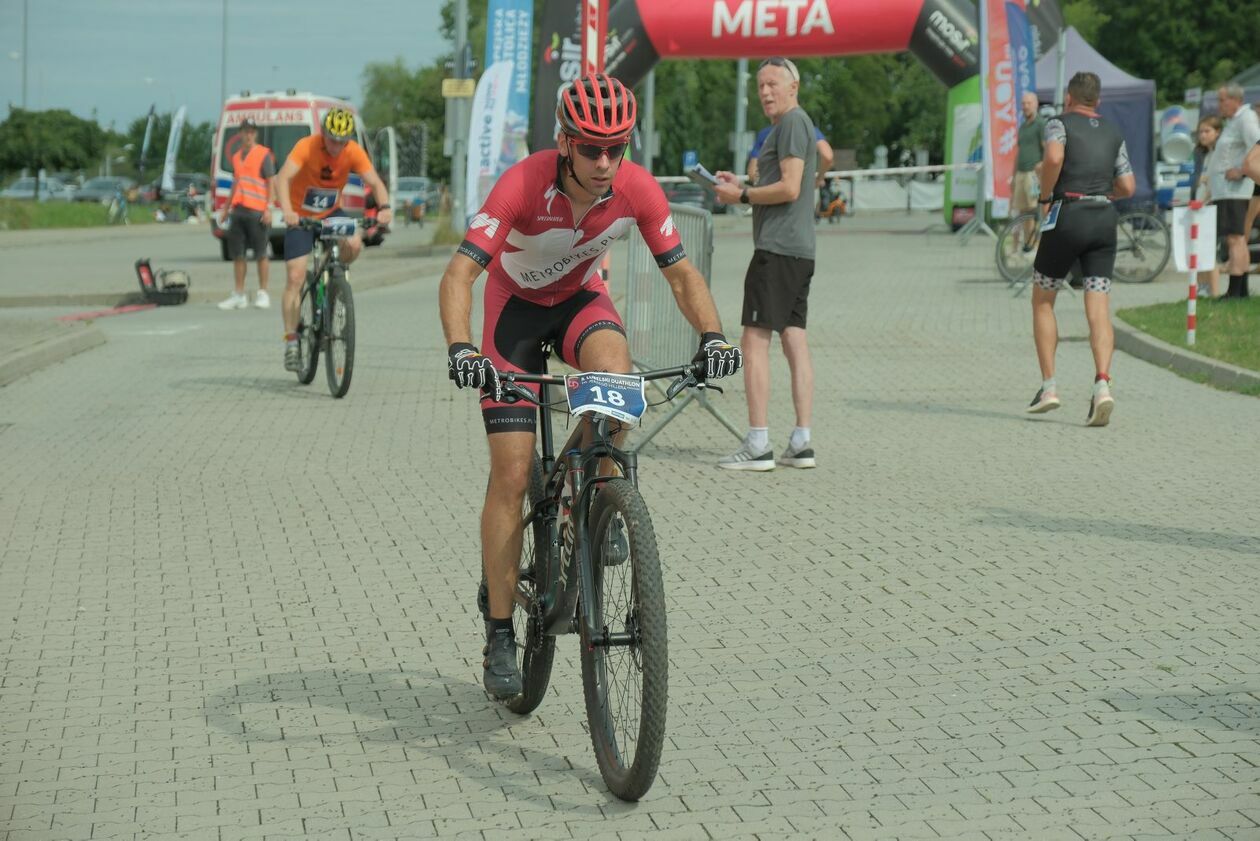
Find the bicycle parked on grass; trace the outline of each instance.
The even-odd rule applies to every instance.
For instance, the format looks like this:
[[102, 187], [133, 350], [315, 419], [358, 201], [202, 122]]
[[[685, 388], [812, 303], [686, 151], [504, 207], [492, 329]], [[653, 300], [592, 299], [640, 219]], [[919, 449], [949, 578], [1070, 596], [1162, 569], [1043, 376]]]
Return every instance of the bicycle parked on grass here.
[[355, 235], [356, 221], [342, 216], [323, 220], [302, 218], [300, 226], [316, 233], [312, 259], [301, 293], [299, 306], [298, 337], [300, 365], [297, 375], [300, 384], [309, 384], [314, 379], [318, 366], [318, 356], [321, 349], [326, 353], [325, 369], [329, 389], [334, 398], [342, 398], [348, 391], [352, 379], [355, 345], [355, 324], [353, 298], [346, 264], [340, 260], [340, 239]]
[[[626, 425], [637, 423], [646, 410], [645, 382], [676, 377], [666, 392], [666, 402], [688, 387], [704, 387], [697, 364], [636, 374], [580, 373], [564, 377], [547, 375], [544, 360], [543, 375], [501, 372], [504, 401], [529, 400], [548, 410], [547, 386], [564, 387], [569, 414], [584, 419], [557, 452], [548, 411], [540, 411], [539, 451], [535, 454], [523, 515], [524, 540], [513, 607], [513, 619], [523, 691], [502, 702], [510, 711], [526, 715], [540, 704], [548, 687], [558, 634], [579, 634], [585, 704], [593, 745], [601, 775], [611, 792], [623, 800], [637, 800], [647, 792], [656, 777], [664, 739], [667, 702], [668, 660], [665, 605], [659, 555], [649, 511], [638, 491], [637, 454], [617, 448], [613, 437]], [[484, 618], [489, 613], [484, 575], [477, 599]], [[621, 475], [602, 474], [601, 461], [615, 461]], [[541, 384], [539, 397], [517, 383]]]
[[[1171, 255], [1171, 234], [1168, 227], [1160, 217], [1146, 210], [1138, 209], [1121, 212], [1117, 224], [1116, 258], [1113, 279], [1118, 282], [1135, 283], [1149, 283], [1163, 271]], [[1043, 215], [1039, 210], [1022, 213], [1009, 220], [999, 236], [996, 248], [996, 261], [1000, 273], [1009, 285], [1026, 284], [1031, 280]]]

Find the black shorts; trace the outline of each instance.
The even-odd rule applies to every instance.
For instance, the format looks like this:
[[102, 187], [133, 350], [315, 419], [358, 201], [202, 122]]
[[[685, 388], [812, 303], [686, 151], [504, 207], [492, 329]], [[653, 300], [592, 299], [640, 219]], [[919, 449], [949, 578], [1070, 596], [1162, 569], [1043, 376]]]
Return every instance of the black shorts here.
[[1222, 199], [1215, 202], [1217, 217], [1217, 236], [1243, 236], [1246, 217], [1250, 199]]
[[[551, 346], [564, 362], [577, 369], [582, 345], [591, 334], [603, 330], [612, 330], [624, 335], [622, 323], [603, 282], [584, 287], [570, 297], [553, 306], [546, 306], [517, 297], [505, 284], [489, 284], [486, 288], [482, 351], [500, 371], [541, 373], [544, 362], [544, 345]], [[486, 434], [517, 431], [534, 432], [536, 407], [525, 400], [512, 404], [494, 402], [492, 397], [483, 395], [480, 401]], [[521, 384], [538, 394], [539, 386], [531, 384]]]
[[[315, 232], [295, 226], [286, 228], [284, 243], [284, 257], [286, 261], [304, 257], [312, 251], [316, 236]], [[326, 219], [346, 215], [339, 207], [335, 207], [328, 215], [321, 218]]]
[[789, 327], [806, 328], [808, 295], [815, 264], [813, 259], [781, 255], [756, 248], [746, 274], [741, 325], [765, 328], [780, 332]]
[[1116, 255], [1118, 213], [1111, 203], [1087, 201], [1065, 202], [1061, 208], [1056, 226], [1052, 230], [1042, 233], [1034, 263], [1035, 281], [1043, 288], [1060, 288], [1078, 260], [1087, 291], [1109, 291]]
[[252, 249], [255, 259], [261, 260], [267, 258], [268, 232], [268, 225], [264, 222], [262, 213], [237, 206], [230, 212], [228, 229], [225, 234], [229, 260], [245, 259], [247, 248]]

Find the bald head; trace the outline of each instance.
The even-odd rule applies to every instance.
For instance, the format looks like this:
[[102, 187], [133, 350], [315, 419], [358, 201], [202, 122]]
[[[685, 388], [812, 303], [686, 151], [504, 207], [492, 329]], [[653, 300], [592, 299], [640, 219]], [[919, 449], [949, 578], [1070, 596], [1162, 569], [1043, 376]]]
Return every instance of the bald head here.
[[1037, 96], [1034, 92], [1029, 91], [1024, 93], [1021, 99], [1022, 112], [1026, 119], [1031, 120], [1036, 116], [1039, 104]]

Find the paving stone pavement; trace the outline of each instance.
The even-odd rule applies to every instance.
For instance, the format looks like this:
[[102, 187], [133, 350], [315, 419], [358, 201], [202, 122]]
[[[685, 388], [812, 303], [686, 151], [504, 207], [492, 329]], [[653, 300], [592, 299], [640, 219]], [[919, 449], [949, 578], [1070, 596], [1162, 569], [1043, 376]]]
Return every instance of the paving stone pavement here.
[[[990, 244], [966, 247], [893, 218], [824, 230], [811, 304], [811, 334], [818, 373], [817, 470], [731, 475], [713, 464], [735, 441], [702, 412], [688, 409], [645, 450], [642, 482], [663, 555], [670, 626], [670, 720], [659, 780], [640, 804], [622, 804], [603, 790], [587, 734], [574, 639], [561, 638], [550, 692], [535, 715], [518, 719], [483, 696], [476, 610], [477, 522], [487, 456], [473, 400], [447, 383], [434, 276], [358, 295], [359, 358], [348, 398], [332, 401], [320, 378], [303, 388], [281, 370], [274, 313], [185, 306], [105, 320], [110, 342], [0, 390], [0, 834], [4, 839], [553, 837], [666, 838], [1260, 838], [1260, 534], [1257, 528], [1256, 399], [1213, 390], [1120, 355], [1115, 363], [1117, 410], [1108, 429], [1083, 428], [1092, 371], [1078, 297], [1060, 300], [1062, 411], [1031, 421], [1021, 411], [1038, 384], [1026, 302], [992, 280]], [[736, 324], [749, 237], [727, 221], [717, 240], [715, 293], [727, 324]], [[776, 351], [771, 439], [781, 447], [791, 426], [785, 367]], [[1118, 289], [1118, 305], [1177, 297], [1178, 283]], [[741, 420], [742, 386], [716, 399]]]

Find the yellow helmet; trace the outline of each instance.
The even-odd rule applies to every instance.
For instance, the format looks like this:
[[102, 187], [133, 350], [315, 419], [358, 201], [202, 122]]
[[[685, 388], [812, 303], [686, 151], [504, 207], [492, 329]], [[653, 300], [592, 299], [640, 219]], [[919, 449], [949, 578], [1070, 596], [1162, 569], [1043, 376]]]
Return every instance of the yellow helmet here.
[[355, 132], [355, 117], [349, 110], [339, 107], [334, 107], [327, 112], [323, 120], [323, 133], [334, 140], [343, 141], [352, 137]]

